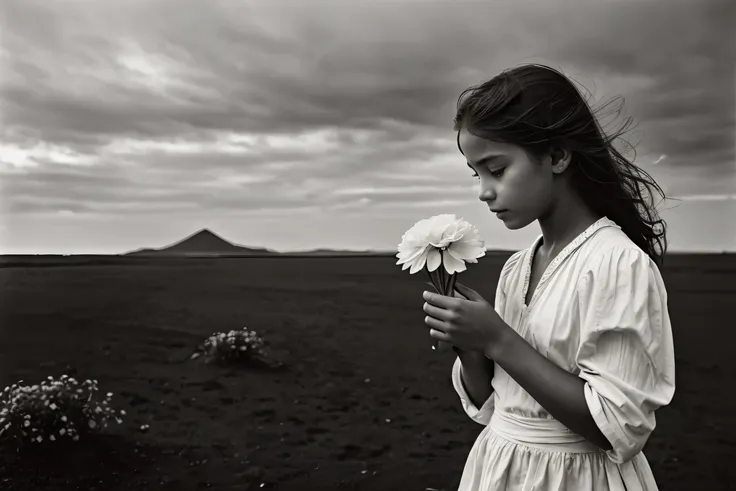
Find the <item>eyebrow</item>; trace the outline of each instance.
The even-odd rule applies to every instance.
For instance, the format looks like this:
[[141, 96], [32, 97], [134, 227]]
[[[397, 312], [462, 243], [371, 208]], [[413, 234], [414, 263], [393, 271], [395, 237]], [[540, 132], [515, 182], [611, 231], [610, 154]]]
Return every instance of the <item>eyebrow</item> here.
[[[476, 166], [488, 165], [497, 159], [503, 157], [503, 155], [501, 154], [495, 154], [493, 155], [489, 155], [482, 158], [477, 162], [476, 161]], [[472, 169], [471, 163], [467, 162], [465, 163]]]

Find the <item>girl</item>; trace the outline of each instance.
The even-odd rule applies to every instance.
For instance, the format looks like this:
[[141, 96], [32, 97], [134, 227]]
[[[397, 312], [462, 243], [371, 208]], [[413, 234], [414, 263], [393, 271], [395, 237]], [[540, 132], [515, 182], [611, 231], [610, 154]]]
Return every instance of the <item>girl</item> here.
[[452, 370], [452, 381], [468, 417], [485, 426], [469, 453], [460, 482], [459, 491], [657, 490], [653, 474], [641, 450], [655, 426], [655, 410], [672, 401], [675, 380], [673, 342], [665, 288], [659, 269], [666, 247], [664, 223], [642, 193], [641, 186], [664, 194], [651, 177], [617, 152], [574, 84], [558, 71], [541, 65], [526, 65], [507, 71], [461, 95], [455, 120], [458, 146], [480, 183], [480, 198], [508, 228], [516, 231], [538, 220], [542, 233], [529, 248], [513, 254], [502, 268], [493, 307], [473, 290], [458, 284], [463, 299], [424, 292], [426, 320], [432, 337], [455, 346], [458, 356]]

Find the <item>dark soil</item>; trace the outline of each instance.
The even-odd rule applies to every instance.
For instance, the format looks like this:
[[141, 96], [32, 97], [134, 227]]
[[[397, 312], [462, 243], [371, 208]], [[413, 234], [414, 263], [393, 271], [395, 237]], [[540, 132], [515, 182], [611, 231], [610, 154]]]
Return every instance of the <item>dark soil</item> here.
[[[432, 352], [421, 306], [425, 278], [402, 271], [391, 257], [327, 259], [273, 258], [151, 260], [126, 258], [98, 263], [69, 257], [68, 262], [17, 267], [6, 260], [0, 271], [0, 381], [3, 387], [21, 379], [34, 384], [49, 375], [98, 379], [101, 392], [114, 392], [113, 405], [128, 412], [123, 425], [113, 424], [109, 433], [66, 447], [35, 447], [21, 454], [5, 448], [0, 456], [0, 490], [256, 490], [396, 490], [455, 489], [469, 449], [482, 427], [467, 418], [449, 381], [453, 352]], [[673, 403], [657, 413], [657, 428], [644, 450], [662, 490], [727, 489], [736, 479], [732, 457], [736, 452], [736, 409], [733, 307], [736, 303], [736, 258], [732, 256], [671, 256], [664, 269], [675, 333], [677, 361], [677, 391]], [[194, 350], [210, 333], [245, 327], [255, 330], [266, 339], [274, 366], [230, 368], [188, 360]], [[499, 270], [508, 254], [491, 254], [461, 276], [461, 280], [492, 301]]]

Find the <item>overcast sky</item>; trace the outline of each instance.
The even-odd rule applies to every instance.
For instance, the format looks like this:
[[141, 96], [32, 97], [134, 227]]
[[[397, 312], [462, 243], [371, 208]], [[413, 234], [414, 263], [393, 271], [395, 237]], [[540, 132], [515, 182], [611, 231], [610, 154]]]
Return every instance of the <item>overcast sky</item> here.
[[625, 99], [625, 113], [639, 122], [626, 138], [637, 146], [637, 160], [675, 200], [662, 204], [670, 229], [670, 250], [736, 250], [736, 71], [736, 12], [733, 1], [566, 0], [514, 1], [231, 1], [197, 0], [95, 1], [3, 0], [1, 8], [0, 95], [0, 253], [118, 253], [141, 247], [163, 247], [205, 227], [238, 244], [288, 250], [329, 247], [392, 250], [413, 222], [440, 213], [456, 213], [479, 227], [490, 248], [524, 249], [540, 231], [535, 223], [522, 231], [508, 231], [478, 200], [477, 185], [456, 146], [452, 123], [457, 97], [464, 88], [526, 61], [557, 66], [592, 92], [594, 106], [620, 95]]

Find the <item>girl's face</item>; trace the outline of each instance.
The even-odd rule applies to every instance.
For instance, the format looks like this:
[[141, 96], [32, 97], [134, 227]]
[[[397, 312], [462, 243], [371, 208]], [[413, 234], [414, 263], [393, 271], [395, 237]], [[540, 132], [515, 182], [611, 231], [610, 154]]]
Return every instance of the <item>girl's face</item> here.
[[491, 141], [474, 135], [462, 127], [459, 137], [459, 144], [470, 168], [479, 180], [480, 188], [479, 199], [488, 205], [489, 209], [497, 214], [498, 218], [502, 220], [508, 229], [514, 230], [523, 228], [546, 214], [553, 203], [554, 192], [553, 183], [554, 171], [550, 164], [551, 159], [548, 155], [540, 162], [533, 161], [522, 148], [515, 145]]

